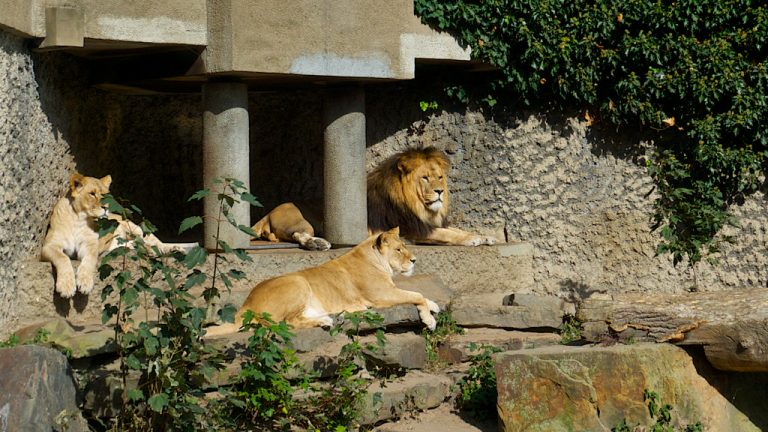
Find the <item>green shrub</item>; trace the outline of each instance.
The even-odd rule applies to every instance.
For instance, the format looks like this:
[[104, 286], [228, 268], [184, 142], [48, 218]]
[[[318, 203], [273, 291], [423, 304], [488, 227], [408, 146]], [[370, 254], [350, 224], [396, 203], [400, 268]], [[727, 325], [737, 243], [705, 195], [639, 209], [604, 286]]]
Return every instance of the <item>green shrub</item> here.
[[442, 366], [438, 356], [438, 352], [439, 346], [447, 340], [451, 335], [464, 333], [464, 329], [459, 326], [452, 317], [450, 310], [439, 311], [436, 317], [436, 326], [434, 330], [425, 329], [421, 332], [425, 340], [427, 368], [435, 369]]
[[[100, 278], [109, 281], [101, 295], [104, 305], [102, 319], [105, 324], [112, 319], [123, 387], [121, 411], [114, 425], [115, 430], [199, 430], [211, 427], [213, 420], [207, 411], [204, 389], [210, 387], [213, 374], [224, 367], [222, 353], [201, 339], [208, 312], [219, 295], [219, 281], [229, 288], [232, 280], [244, 277], [240, 271], [218, 272], [217, 264], [226, 257], [215, 253], [213, 274], [209, 276], [199, 268], [206, 263], [208, 252], [198, 245], [185, 255], [178, 252], [163, 255], [156, 247], [150, 249], [138, 235], [118, 239], [120, 246], [104, 256], [99, 270]], [[230, 208], [240, 200], [258, 204], [242, 183], [234, 179], [216, 179], [214, 183], [219, 186], [219, 223], [227, 221], [251, 235], [249, 228], [236, 226], [229, 213]], [[127, 220], [135, 220], [146, 234], [156, 230], [136, 206], [120, 203], [108, 194], [103, 198], [112, 213], [120, 215]], [[114, 231], [117, 222], [104, 218], [100, 223], [100, 235]], [[235, 251], [219, 238], [217, 233], [217, 244], [241, 259], [251, 259], [242, 251]], [[190, 290], [208, 283], [203, 291], [204, 304], [197, 304]], [[203, 222], [201, 217], [191, 217], [182, 222], [180, 232]], [[231, 321], [234, 308], [225, 308], [220, 311]], [[128, 385], [129, 375], [138, 378], [138, 385], [134, 388]], [[202, 190], [190, 199], [201, 199], [211, 191]], [[116, 303], [105, 302], [114, 291], [118, 294]], [[136, 314], [143, 309], [142, 317]]]
[[467, 375], [458, 382], [460, 393], [457, 399], [457, 404], [460, 409], [469, 412], [473, 417], [484, 420], [497, 417], [497, 398], [496, 377], [491, 355], [500, 352], [500, 348], [490, 345], [477, 346], [473, 342], [470, 346], [470, 351], [479, 351], [479, 353], [472, 356], [470, 360], [470, 367]]
[[718, 251], [718, 233], [725, 224], [736, 224], [728, 208], [759, 188], [768, 153], [768, 49], [768, 5], [755, 0], [686, 0], [671, 2], [644, 0], [550, 0], [538, 1], [516, 0], [415, 0], [415, 12], [429, 25], [454, 33], [463, 44], [470, 46], [474, 57], [498, 67], [497, 77], [478, 87], [450, 87], [448, 92], [466, 102], [472, 97], [491, 106], [501, 99], [524, 105], [538, 104], [577, 109], [589, 115], [590, 121], [603, 121], [620, 128], [643, 128], [659, 149], [648, 162], [648, 170], [657, 185], [653, 228], [659, 230], [662, 238], [656, 252], [672, 254], [675, 265], [685, 259], [692, 267], [708, 254]]

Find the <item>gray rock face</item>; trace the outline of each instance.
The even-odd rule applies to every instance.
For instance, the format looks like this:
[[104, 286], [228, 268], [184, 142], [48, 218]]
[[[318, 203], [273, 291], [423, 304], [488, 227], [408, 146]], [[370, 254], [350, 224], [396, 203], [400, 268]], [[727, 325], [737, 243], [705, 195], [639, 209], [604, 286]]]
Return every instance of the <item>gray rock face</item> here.
[[467, 327], [484, 327], [518, 329], [542, 328], [555, 329], [561, 326], [564, 315], [573, 309], [561, 299], [553, 296], [539, 296], [524, 294], [491, 293], [491, 294], [461, 296], [451, 302], [452, 313], [457, 324]]
[[88, 431], [87, 425], [81, 414], [76, 401], [76, 390], [71, 369], [65, 357], [60, 353], [52, 349], [35, 346], [20, 346], [12, 348], [0, 349], [0, 419], [0, 432], [23, 431], [27, 432], [74, 431]]

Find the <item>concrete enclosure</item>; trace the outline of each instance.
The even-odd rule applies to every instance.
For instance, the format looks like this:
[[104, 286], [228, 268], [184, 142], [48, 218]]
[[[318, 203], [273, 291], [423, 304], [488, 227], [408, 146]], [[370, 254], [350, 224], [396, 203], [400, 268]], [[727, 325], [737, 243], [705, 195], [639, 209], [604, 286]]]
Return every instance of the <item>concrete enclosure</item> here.
[[[649, 231], [653, 182], [643, 164], [654, 145], [642, 136], [587, 127], [576, 114], [510, 110], [493, 114], [454, 106], [444, 99], [431, 74], [475, 71], [483, 66], [468, 61], [470, 55], [451, 38], [420, 25], [408, 0], [310, 0], [289, 2], [233, 0], [171, 0], [166, 2], [101, 0], [0, 0], [0, 262], [0, 324], [10, 329], [20, 318], [18, 304], [54, 303], [16, 281], [29, 262], [37, 260], [52, 205], [66, 193], [68, 176], [74, 169], [91, 176], [113, 175], [113, 193], [136, 204], [160, 228], [159, 236], [165, 240], [203, 241], [203, 231], [176, 235], [180, 220], [214, 210], [187, 198], [216, 175], [242, 177], [265, 207], [236, 217], [253, 221], [282, 201], [330, 198], [325, 203], [327, 230], [335, 244], [356, 243], [365, 229], [364, 172], [395, 152], [415, 146], [434, 145], [445, 151], [451, 160], [452, 223], [458, 227], [531, 244], [530, 292], [578, 298], [595, 293], [646, 292], [686, 292], [695, 283], [691, 272], [654, 253], [660, 234]], [[723, 245], [718, 264], [701, 263], [697, 272], [698, 289], [716, 291], [768, 285], [768, 213], [765, 188], [734, 209], [742, 228], [728, 227], [724, 234], [734, 236], [735, 243]], [[419, 101], [439, 99], [440, 110], [425, 113], [419, 109]], [[317, 263], [296, 252], [296, 267]], [[498, 274], [477, 283], [477, 292], [487, 288]], [[476, 259], [450, 255], [456, 262]]]

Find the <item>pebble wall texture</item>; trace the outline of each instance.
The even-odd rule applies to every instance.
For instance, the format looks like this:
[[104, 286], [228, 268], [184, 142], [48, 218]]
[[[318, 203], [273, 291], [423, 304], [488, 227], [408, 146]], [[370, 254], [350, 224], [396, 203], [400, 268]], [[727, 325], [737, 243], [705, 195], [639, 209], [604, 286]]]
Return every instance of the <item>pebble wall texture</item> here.
[[[434, 96], [420, 93], [420, 83], [406, 84], [389, 83], [366, 88], [368, 168], [397, 151], [413, 146], [434, 145], [446, 151], [452, 160], [452, 222], [456, 226], [513, 240], [529, 241], [534, 247], [534, 292], [581, 298], [590, 292], [682, 292], [693, 286], [693, 278], [684, 265], [674, 269], [669, 258], [653, 256], [659, 236], [648, 231], [653, 202], [644, 196], [653, 188], [643, 163], [651, 145], [634, 136], [617, 136], [593, 130], [576, 118], [559, 115], [517, 112], [492, 118], [477, 111], [445, 110], [422, 114], [418, 102]], [[200, 213], [201, 205], [186, 199], [202, 186], [202, 115], [200, 94], [144, 96], [107, 93], [89, 85], [88, 66], [81, 59], [62, 53], [31, 53], [20, 38], [0, 32], [0, 224], [0, 325], [11, 320], [19, 261], [38, 257], [52, 204], [65, 193], [68, 176], [75, 169], [89, 176], [113, 175], [113, 193], [136, 204], [160, 228], [159, 237], [167, 240], [198, 240], [196, 231], [181, 239], [175, 233], [182, 218]], [[254, 210], [252, 221], [281, 201], [315, 199], [322, 197], [323, 93], [308, 91], [255, 92], [250, 95], [251, 189], [266, 207]], [[741, 218], [742, 230], [728, 229], [737, 238], [734, 245], [726, 245], [718, 267], [703, 263], [697, 273], [701, 291], [768, 285], [768, 214], [764, 189], [735, 210]]]
[[56, 200], [64, 193], [69, 174], [74, 165], [65, 137], [51, 118], [55, 110], [48, 110], [52, 101], [46, 99], [44, 91], [36, 80], [35, 65], [22, 39], [0, 31], [0, 326], [4, 326], [12, 318], [16, 299], [16, 280], [20, 261], [39, 256], [49, 214]]

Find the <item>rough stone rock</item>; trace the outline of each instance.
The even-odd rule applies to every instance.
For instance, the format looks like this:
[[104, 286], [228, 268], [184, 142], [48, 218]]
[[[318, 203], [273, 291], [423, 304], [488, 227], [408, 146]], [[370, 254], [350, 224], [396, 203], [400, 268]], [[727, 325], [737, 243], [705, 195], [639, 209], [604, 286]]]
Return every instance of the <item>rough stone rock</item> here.
[[478, 347], [485, 345], [495, 346], [505, 351], [527, 349], [558, 344], [562, 338], [558, 335], [553, 333], [538, 333], [485, 328], [466, 328], [463, 334], [450, 336], [438, 349], [438, 356], [443, 360], [452, 363], [469, 361], [470, 357], [479, 353], [470, 349], [470, 345], [474, 343]]
[[[399, 367], [407, 369], [420, 369], [424, 368], [426, 361], [426, 353], [425, 340], [423, 336], [412, 333], [390, 333], [386, 335], [386, 342], [383, 348], [377, 346], [375, 350], [364, 350], [365, 354], [373, 363], [387, 367]], [[362, 338], [360, 342], [363, 346], [370, 345], [376, 346], [376, 337], [372, 335]]]
[[681, 345], [701, 345], [711, 363], [718, 369], [745, 372], [768, 372], [768, 289], [750, 289], [729, 292], [725, 295], [713, 292], [698, 292], [682, 294], [657, 294], [652, 296], [637, 294], [618, 296], [608, 299], [601, 297], [588, 299], [580, 306], [577, 317], [584, 325], [584, 337], [591, 341], [598, 341], [607, 337], [616, 337], [620, 339], [651, 340], [659, 342], [672, 342]]
[[444, 376], [428, 374], [420, 371], [414, 371], [392, 382], [387, 382], [384, 387], [379, 383], [374, 383], [368, 390], [368, 394], [361, 408], [360, 424], [365, 425], [374, 424], [385, 420], [397, 418], [411, 412], [433, 408], [438, 406], [449, 397], [452, 382], [450, 378]]
[[759, 430], [752, 422], [698, 374], [690, 356], [681, 348], [666, 344], [638, 344], [607, 347], [549, 347], [497, 354], [494, 359], [498, 393], [498, 410], [502, 431], [534, 431], [549, 432], [581, 430], [596, 431], [608, 431], [624, 419], [630, 424], [648, 425], [653, 423], [642, 395], [645, 389], [657, 392], [662, 402], [673, 405], [672, 418], [675, 425], [684, 425], [700, 421], [706, 430], [735, 432]]
[[418, 292], [439, 305], [441, 309], [445, 309], [448, 305], [454, 295], [454, 290], [447, 286], [438, 275], [432, 274], [421, 274], [408, 277], [400, 276], [395, 276], [393, 280], [396, 286], [400, 289]]
[[517, 329], [538, 329], [542, 328], [555, 329], [559, 328], [563, 321], [563, 317], [573, 309], [570, 304], [557, 297], [552, 296], [548, 297], [525, 294], [514, 294], [500, 292], [478, 295], [467, 295], [459, 296], [451, 302], [451, 309], [452, 315], [457, 324], [464, 327], [487, 327]]
[[43, 432], [58, 431], [88, 431], [87, 424], [83, 418], [77, 404], [76, 389], [71, 369], [66, 359], [61, 353], [49, 348], [30, 345], [0, 349], [0, 430], [4, 431], [39, 431]]
[[16, 332], [21, 341], [31, 340], [41, 330], [47, 331], [46, 341], [68, 351], [72, 359], [86, 358], [101, 354], [117, 352], [114, 342], [114, 329], [99, 325], [80, 326], [76, 329], [63, 318], [57, 318], [28, 326], [21, 329]]

